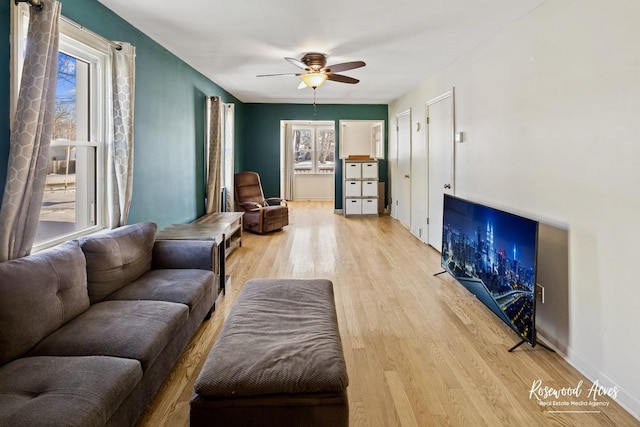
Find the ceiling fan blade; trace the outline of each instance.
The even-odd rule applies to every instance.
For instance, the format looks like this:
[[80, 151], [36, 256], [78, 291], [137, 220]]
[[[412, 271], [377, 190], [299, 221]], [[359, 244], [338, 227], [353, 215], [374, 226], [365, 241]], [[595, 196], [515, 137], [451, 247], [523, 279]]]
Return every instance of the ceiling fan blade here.
[[354, 69], [366, 66], [365, 62], [361, 61], [353, 61], [351, 62], [341, 63], [332, 65], [325, 67], [325, 70], [327, 70], [333, 73], [334, 72], [340, 72]]
[[304, 70], [307, 70], [307, 65], [297, 59], [289, 57], [285, 57], [285, 61], [286, 60], [295, 66], [300, 68]]
[[257, 77], [262, 77], [279, 76], [299, 76], [302, 74], [298, 73], [281, 73], [279, 74], [265, 74], [255, 76]]
[[342, 75], [330, 73], [327, 73], [327, 78], [330, 80], [343, 83], [355, 84], [359, 82], [359, 80], [354, 78]]

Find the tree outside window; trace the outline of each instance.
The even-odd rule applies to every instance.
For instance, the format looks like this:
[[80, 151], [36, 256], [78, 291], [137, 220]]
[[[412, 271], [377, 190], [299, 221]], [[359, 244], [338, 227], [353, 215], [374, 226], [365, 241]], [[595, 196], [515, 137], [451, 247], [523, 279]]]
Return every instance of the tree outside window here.
[[293, 126], [293, 160], [295, 173], [312, 173], [333, 174], [335, 165], [335, 133], [334, 129], [329, 127], [309, 126]]

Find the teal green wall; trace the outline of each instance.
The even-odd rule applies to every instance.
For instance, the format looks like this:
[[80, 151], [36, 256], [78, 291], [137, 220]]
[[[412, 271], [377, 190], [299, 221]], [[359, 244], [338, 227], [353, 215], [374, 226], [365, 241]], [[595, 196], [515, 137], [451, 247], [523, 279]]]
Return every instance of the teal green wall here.
[[[388, 105], [352, 105], [320, 104], [315, 107], [311, 104], [253, 104], [245, 103], [243, 117], [245, 123], [243, 151], [236, 155], [242, 159], [238, 170], [252, 170], [260, 174], [265, 196], [280, 194], [280, 120], [327, 120], [334, 121], [337, 129], [339, 120], [384, 120], [387, 131]], [[335, 209], [342, 209], [342, 164], [337, 161], [335, 175]], [[380, 180], [388, 184], [388, 168], [386, 159], [380, 161]], [[339, 132], [336, 132], [336, 149], [339, 153]], [[385, 132], [385, 154], [388, 148], [387, 133]], [[387, 188], [384, 195], [388, 194]]]
[[9, 154], [10, 122], [10, 41], [10, 13], [13, 6], [13, 2], [5, 1], [0, 1], [0, 203], [2, 192], [3, 194], [6, 179], [8, 155]]
[[[279, 194], [280, 120], [331, 120], [337, 122], [344, 119], [363, 120], [382, 120], [387, 121], [387, 105], [317, 105], [315, 114], [312, 104], [244, 104], [210, 80], [192, 68], [95, 0], [62, 0], [62, 14], [107, 39], [126, 41], [136, 46], [136, 85], [134, 175], [133, 199], [128, 223], [152, 220], [162, 227], [171, 223], [191, 221], [204, 213], [204, 155], [205, 95], [216, 95], [235, 104], [236, 170], [255, 170], [261, 174], [266, 194]], [[3, 1], [0, 7], [0, 197], [4, 189], [9, 148], [10, 41], [10, 15], [13, 2]], [[336, 168], [336, 208], [342, 208], [342, 167], [339, 163]], [[380, 167], [380, 180], [387, 182], [387, 161], [382, 161]]]
[[[238, 144], [242, 139], [242, 105], [238, 100], [95, 0], [62, 0], [62, 14], [92, 31], [109, 39], [129, 42], [136, 47], [135, 133], [133, 198], [128, 223], [152, 220], [162, 227], [171, 223], [191, 221], [204, 213], [204, 183], [205, 95], [218, 95], [226, 102], [236, 103], [236, 133]], [[2, 164], [1, 175], [4, 184], [9, 142], [8, 118], [9, 114], [9, 20], [10, 5], [14, 2], [5, 1], [0, 3], [1, 28], [4, 42], [0, 42], [0, 103], [0, 160]]]

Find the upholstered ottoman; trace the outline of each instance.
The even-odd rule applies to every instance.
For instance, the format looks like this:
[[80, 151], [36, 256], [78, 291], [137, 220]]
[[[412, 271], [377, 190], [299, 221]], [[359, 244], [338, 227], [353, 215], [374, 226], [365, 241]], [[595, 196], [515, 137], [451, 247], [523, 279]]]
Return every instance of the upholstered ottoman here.
[[332, 282], [328, 280], [302, 280], [254, 279], [247, 282], [230, 313], [196, 381], [190, 405], [190, 426], [332, 426], [348, 426], [349, 416], [347, 393], [348, 379], [337, 322]]

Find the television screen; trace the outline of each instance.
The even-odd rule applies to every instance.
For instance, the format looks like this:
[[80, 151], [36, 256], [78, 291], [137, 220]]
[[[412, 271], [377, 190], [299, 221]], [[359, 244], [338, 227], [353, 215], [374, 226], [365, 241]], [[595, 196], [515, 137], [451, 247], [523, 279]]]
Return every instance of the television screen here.
[[445, 194], [444, 199], [442, 253], [441, 263], [443, 268], [453, 276], [526, 341], [535, 347], [535, 293], [538, 222], [486, 206]]

